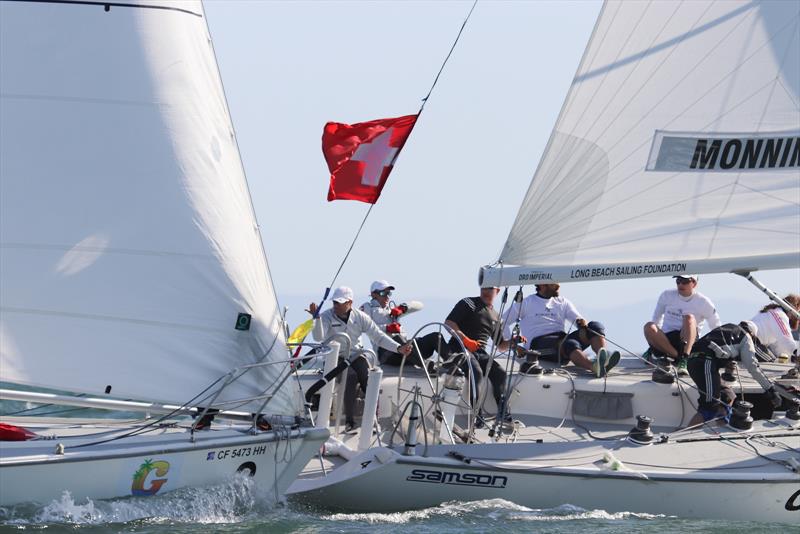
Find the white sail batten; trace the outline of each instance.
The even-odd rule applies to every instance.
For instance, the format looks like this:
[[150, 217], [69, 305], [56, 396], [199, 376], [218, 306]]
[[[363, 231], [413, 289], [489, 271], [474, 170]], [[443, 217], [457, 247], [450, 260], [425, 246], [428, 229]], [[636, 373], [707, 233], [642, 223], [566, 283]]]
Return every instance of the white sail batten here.
[[[113, 396], [182, 404], [237, 366], [287, 358], [277, 305], [202, 8], [200, 1], [134, 1], [104, 9], [103, 4], [0, 2], [0, 264], [0, 380], [100, 395], [110, 386]], [[275, 386], [287, 371], [283, 364], [253, 368], [221, 395], [219, 401], [254, 397]], [[268, 406], [269, 413], [298, 414], [300, 403], [293, 388], [283, 387]], [[249, 330], [235, 330], [240, 312], [253, 317]]]
[[[497, 263], [482, 270], [483, 282], [537, 283], [537, 279], [558, 282], [680, 274], [671, 270], [646, 268], [658, 264], [686, 265], [686, 272], [726, 272], [743, 267], [756, 270], [800, 267], [800, 2], [698, 1], [606, 2], [547, 146]], [[519, 267], [518, 278], [509, 281], [507, 269]]]

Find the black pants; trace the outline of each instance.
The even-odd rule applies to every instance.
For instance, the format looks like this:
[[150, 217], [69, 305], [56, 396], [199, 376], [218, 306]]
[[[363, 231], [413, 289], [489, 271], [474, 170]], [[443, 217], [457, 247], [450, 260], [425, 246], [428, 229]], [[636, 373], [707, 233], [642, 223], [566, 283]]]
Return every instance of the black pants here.
[[[438, 353], [442, 359], [447, 359], [449, 352], [448, 347], [442, 335], [438, 332], [432, 332], [416, 339], [416, 344], [419, 348], [419, 352], [415, 346], [406, 361], [406, 365], [414, 365], [423, 366], [426, 359], [432, 356], [434, 352]], [[399, 366], [402, 361], [402, 355], [396, 352], [390, 351], [381, 347], [378, 352], [379, 361], [383, 364], [388, 365]], [[396, 334], [391, 337], [399, 343], [404, 345], [407, 341], [401, 334]]]
[[687, 369], [692, 379], [700, 392], [698, 400], [698, 409], [712, 409], [719, 406], [721, 390], [721, 382], [719, 370], [724, 367], [726, 362], [723, 362], [715, 358], [698, 356], [688, 359]]
[[[484, 376], [488, 375], [494, 398], [499, 409], [501, 402], [501, 397], [505, 391], [507, 377], [506, 373], [496, 360], [492, 360], [491, 368], [487, 371], [487, 367], [489, 360], [489, 355], [481, 350], [475, 353], [464, 356], [457, 356], [462, 358], [461, 362], [459, 366], [466, 375], [468, 372], [467, 364], [470, 366], [475, 377], [476, 387], [480, 388]], [[475, 391], [473, 394], [472, 402], [476, 402], [475, 395]]]
[[347, 372], [347, 380], [344, 399], [344, 409], [346, 422], [354, 422], [354, 413], [357, 394], [357, 384], [365, 393], [367, 388], [369, 366], [364, 357], [357, 357], [352, 363]]

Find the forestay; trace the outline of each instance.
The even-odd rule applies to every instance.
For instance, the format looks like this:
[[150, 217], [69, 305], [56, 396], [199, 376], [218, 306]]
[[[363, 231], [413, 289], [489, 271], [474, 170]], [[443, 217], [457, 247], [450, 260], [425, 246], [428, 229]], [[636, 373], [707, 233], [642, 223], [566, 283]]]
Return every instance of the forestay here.
[[500, 285], [673, 275], [677, 274], [799, 267], [800, 255], [800, 2], [706, 1], [685, 2], [607, 2], [603, 8], [546, 149], [497, 263], [481, 270], [483, 285]]
[[[110, 386], [112, 395], [165, 402], [185, 402], [237, 365], [287, 358], [276, 302], [203, 11], [200, 1], [129, 2], [104, 9], [103, 3], [66, 3], [0, 2], [0, 81], [2, 92], [0, 129], [0, 371], [4, 381], [101, 394]], [[222, 400], [260, 394], [287, 372], [285, 364], [249, 371], [242, 381], [224, 394]], [[294, 415], [299, 405], [291, 388], [284, 388], [266, 411]], [[250, 330], [235, 330], [240, 312], [252, 315]]]

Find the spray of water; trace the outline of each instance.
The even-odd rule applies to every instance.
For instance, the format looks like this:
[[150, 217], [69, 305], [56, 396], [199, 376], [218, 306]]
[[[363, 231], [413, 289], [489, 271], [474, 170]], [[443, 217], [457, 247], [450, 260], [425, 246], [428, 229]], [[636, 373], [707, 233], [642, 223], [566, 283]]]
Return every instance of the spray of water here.
[[237, 475], [225, 483], [208, 487], [179, 489], [165, 494], [151, 497], [137, 497], [109, 500], [76, 499], [66, 490], [60, 498], [44, 505], [29, 504], [0, 508], [0, 525], [52, 525], [56, 524], [95, 525], [145, 521], [152, 524], [225, 524], [243, 522], [254, 516], [269, 513], [274, 506], [275, 500], [268, 490], [260, 488], [247, 475]]

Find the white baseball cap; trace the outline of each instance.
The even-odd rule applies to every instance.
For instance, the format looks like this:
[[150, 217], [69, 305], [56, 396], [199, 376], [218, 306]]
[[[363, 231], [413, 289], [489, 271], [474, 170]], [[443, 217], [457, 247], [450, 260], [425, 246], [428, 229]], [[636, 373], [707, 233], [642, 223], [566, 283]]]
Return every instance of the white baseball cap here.
[[674, 275], [673, 278], [678, 279], [678, 278], [689, 279], [693, 280], [696, 284], [699, 280], [699, 276], [694, 274], [683, 274], [681, 275]]
[[342, 303], [353, 300], [353, 293], [352, 289], [346, 286], [338, 286], [334, 291], [332, 296], [332, 300], [339, 303]]
[[382, 291], [387, 289], [389, 290], [393, 290], [396, 288], [387, 281], [385, 280], [377, 280], [372, 283], [370, 288], [370, 292]]

